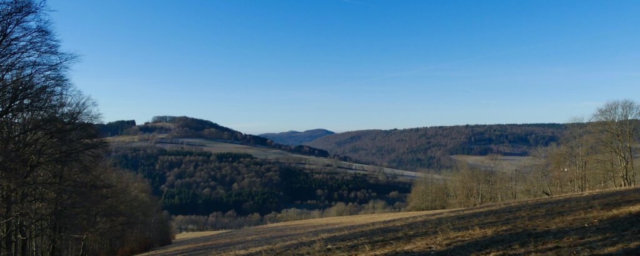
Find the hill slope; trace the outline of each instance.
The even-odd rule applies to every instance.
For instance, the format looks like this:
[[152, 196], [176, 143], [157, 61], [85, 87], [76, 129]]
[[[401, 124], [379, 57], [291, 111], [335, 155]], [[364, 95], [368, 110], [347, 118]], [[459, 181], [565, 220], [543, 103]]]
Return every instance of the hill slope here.
[[637, 255], [640, 251], [640, 243], [637, 239], [640, 235], [640, 188], [629, 189], [524, 201], [500, 205], [490, 205], [466, 209], [422, 212], [410, 212], [342, 217], [299, 221], [249, 228], [211, 235], [178, 240], [174, 244], [154, 251], [145, 255], [300, 255], [428, 255], [467, 255], [471, 253], [484, 254], [543, 254], [566, 255], [620, 254]]
[[553, 142], [557, 142], [565, 130], [565, 126], [561, 124], [513, 124], [511, 125], [474, 125], [418, 128], [399, 130], [366, 130], [342, 133], [326, 136], [306, 144], [312, 147], [326, 150], [330, 153], [349, 157], [358, 161], [408, 170], [415, 170], [423, 168], [443, 168], [450, 167], [455, 161], [448, 156], [455, 155], [479, 155], [498, 154], [512, 156], [526, 156], [533, 147], [546, 146]]
[[[303, 159], [284, 156], [281, 160], [254, 157], [253, 153], [271, 155], [271, 152], [252, 151], [231, 153], [235, 149], [228, 147], [238, 145], [211, 142], [211, 147], [185, 148], [190, 146], [158, 144], [152, 145], [123, 145], [113, 146], [109, 156], [111, 165], [119, 169], [127, 170], [148, 180], [153, 194], [161, 199], [163, 209], [173, 215], [189, 215], [208, 216], [217, 212], [234, 221], [233, 226], [266, 224], [270, 220], [266, 215], [292, 208], [314, 211], [320, 214], [338, 203], [351, 204], [354, 211], [360, 211], [361, 207], [375, 201], [380, 209], [398, 209], [405, 207], [406, 195], [410, 192], [411, 180], [420, 174], [348, 163], [313, 161], [326, 159]], [[228, 228], [227, 224], [217, 221], [218, 228]], [[253, 217], [252, 221], [242, 221], [237, 218]]]
[[[207, 120], [200, 119], [183, 116], [154, 116], [151, 122], [136, 126], [135, 121], [118, 121], [105, 124], [98, 124], [97, 128], [104, 137], [116, 137], [124, 135], [144, 135], [153, 136], [155, 140], [169, 142], [175, 138], [194, 138], [228, 142], [252, 146], [276, 149], [302, 155], [306, 155], [320, 157], [330, 157], [327, 151], [301, 145], [294, 146], [279, 144], [269, 139], [258, 136], [243, 133]], [[117, 141], [117, 138], [110, 141]]]
[[[335, 169], [355, 173], [370, 173], [381, 172], [396, 178], [411, 180], [424, 175], [423, 173], [413, 172], [391, 168], [362, 164], [354, 163], [331, 158], [324, 158], [293, 153], [277, 149], [239, 144], [217, 141], [201, 139], [182, 139], [156, 140], [154, 144], [155, 146], [171, 150], [178, 150], [182, 149], [200, 151], [205, 151], [213, 153], [235, 153], [250, 154], [256, 158], [297, 165], [309, 169], [331, 166]], [[145, 143], [134, 143], [130, 146], [143, 146]], [[434, 178], [441, 178], [441, 176], [430, 174]]]
[[315, 129], [302, 132], [293, 131], [278, 133], [270, 133], [260, 134], [259, 136], [269, 139], [281, 144], [290, 145], [301, 145], [308, 142], [318, 139], [325, 136], [335, 134], [334, 132], [323, 129]]

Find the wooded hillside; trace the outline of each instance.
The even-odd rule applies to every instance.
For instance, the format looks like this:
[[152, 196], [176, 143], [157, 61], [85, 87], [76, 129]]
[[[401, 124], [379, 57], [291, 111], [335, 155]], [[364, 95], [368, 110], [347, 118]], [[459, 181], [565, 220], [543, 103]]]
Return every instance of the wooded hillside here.
[[367, 130], [342, 133], [326, 136], [306, 144], [314, 147], [326, 150], [330, 153], [350, 157], [356, 161], [408, 170], [417, 170], [426, 168], [433, 169], [451, 168], [455, 161], [448, 156], [455, 155], [482, 155], [495, 154], [521, 156], [528, 155], [533, 148], [549, 145], [558, 141], [566, 129], [564, 124], [506, 124], [504, 125], [480, 125], [446, 126], [393, 130]]
[[389, 206], [405, 199], [389, 194], [409, 194], [411, 183], [382, 178], [378, 175], [370, 175], [351, 173], [327, 167], [323, 169], [308, 170], [286, 164], [254, 158], [251, 154], [233, 153], [217, 153], [180, 150], [171, 151], [156, 147], [124, 147], [112, 149], [111, 160], [113, 166], [131, 171], [149, 180], [155, 195], [162, 198], [163, 208], [173, 215], [207, 215], [217, 212], [226, 213], [232, 211], [234, 215], [245, 216], [257, 213], [263, 215], [289, 208], [313, 209], [325, 209], [337, 203], [347, 203], [365, 204], [375, 200], [385, 200]]

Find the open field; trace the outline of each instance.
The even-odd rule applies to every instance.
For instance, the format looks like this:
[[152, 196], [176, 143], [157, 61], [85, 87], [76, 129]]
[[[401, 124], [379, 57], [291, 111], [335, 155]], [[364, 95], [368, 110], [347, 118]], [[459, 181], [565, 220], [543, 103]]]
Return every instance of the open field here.
[[[500, 171], [506, 171], [521, 170], [536, 164], [536, 158], [529, 156], [513, 156], [491, 155], [482, 156], [466, 155], [452, 155], [450, 157], [461, 163], [465, 163], [473, 167], [484, 169], [492, 169]], [[634, 162], [640, 162], [640, 155], [636, 155], [634, 158]]]
[[144, 255], [380, 255], [406, 255], [531, 254], [572, 255], [617, 254], [638, 255], [640, 249], [640, 188], [633, 188], [532, 200], [462, 209], [420, 212], [408, 212], [340, 217], [299, 221], [255, 227], [199, 237], [177, 242], [170, 246], [162, 248]]
[[264, 147], [258, 147], [250, 146], [227, 142], [199, 139], [184, 138], [177, 140], [181, 143], [184, 143], [185, 145], [170, 143], [156, 143], [156, 145], [166, 148], [178, 148], [183, 147], [196, 148], [208, 151], [214, 153], [231, 152], [252, 154], [254, 157], [266, 159], [275, 159], [290, 158], [290, 157], [302, 159], [313, 158], [301, 155], [298, 155], [281, 150]]
[[222, 233], [227, 232], [227, 230], [223, 230], [221, 231], [206, 231], [192, 232], [188, 232], [176, 234], [176, 236], [174, 242], [184, 241], [189, 239], [218, 234]]
[[454, 155], [450, 157], [460, 162], [466, 163], [473, 167], [484, 169], [493, 169], [503, 171], [512, 171], [517, 169], [521, 169], [526, 166], [533, 164], [534, 160], [532, 157], [526, 156], [505, 156], [497, 155], [483, 156], [461, 155]]

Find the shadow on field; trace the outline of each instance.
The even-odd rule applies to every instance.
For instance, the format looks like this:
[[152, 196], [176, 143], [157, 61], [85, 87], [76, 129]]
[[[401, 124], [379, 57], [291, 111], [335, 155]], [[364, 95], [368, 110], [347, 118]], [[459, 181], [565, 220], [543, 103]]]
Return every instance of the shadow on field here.
[[[510, 251], [527, 254], [562, 254], [591, 255], [606, 248], [612, 253], [640, 255], [640, 250], [638, 246], [626, 249], [615, 249], [625, 245], [629, 246], [640, 237], [640, 214], [638, 210], [609, 217], [602, 215], [591, 216], [594, 212], [605, 213], [624, 207], [640, 205], [640, 188], [631, 190], [606, 192], [578, 197], [572, 197], [549, 200], [539, 200], [497, 208], [489, 206], [451, 212], [443, 216], [433, 215], [388, 221], [384, 223], [369, 224], [370, 228], [338, 235], [327, 234], [321, 239], [279, 247], [271, 252], [277, 254], [300, 254], [300, 249], [316, 247], [316, 253], [324, 254], [345, 253], [359, 251], [364, 253], [373, 252], [381, 248], [391, 248], [386, 255], [464, 255], [476, 252], [486, 253]], [[497, 231], [477, 236], [472, 233], [499, 227]], [[405, 249], [408, 243], [415, 248]]]
[[340, 218], [320, 219], [253, 227], [182, 241], [148, 255], [224, 255], [228, 254], [247, 255], [356, 255], [365, 254], [388, 255], [467, 255], [472, 253], [489, 254], [496, 252], [503, 254], [537, 254], [582, 255], [605, 254], [640, 255], [640, 188], [590, 194], [489, 205], [479, 207], [435, 212], [395, 213], [387, 216], [377, 215], [363, 215]]
[[[540, 231], [531, 230], [525, 231], [503, 233], [480, 239], [466, 242], [438, 251], [428, 251], [428, 253], [451, 255], [457, 255], [468, 254], [474, 252], [494, 252], [510, 250], [514, 248], [519, 248], [526, 254], [546, 254], [554, 252], [559, 252], [566, 255], [592, 255], [596, 250], [611, 247], [615, 247], [619, 242], [632, 241], [640, 237], [640, 214], [635, 214], [603, 221], [596, 226], [577, 226], [570, 228], [563, 228]], [[557, 244], [558, 241], [562, 241], [563, 247], [557, 245], [549, 246], [545, 246], [552, 243]], [[638, 255], [638, 247], [635, 250], [625, 251], [629, 253], [633, 251], [634, 255]], [[427, 251], [416, 252], [416, 255], [424, 255]]]

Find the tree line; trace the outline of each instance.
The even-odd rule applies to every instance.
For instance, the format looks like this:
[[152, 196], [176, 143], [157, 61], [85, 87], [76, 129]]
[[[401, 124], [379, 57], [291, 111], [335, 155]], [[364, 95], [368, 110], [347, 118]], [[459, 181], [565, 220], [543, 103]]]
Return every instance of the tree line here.
[[[320, 218], [366, 214], [372, 214], [394, 212], [402, 211], [406, 209], [406, 203], [397, 203], [390, 206], [386, 200], [372, 200], [365, 204], [337, 202], [330, 207], [322, 209], [314, 209], [288, 208], [275, 213], [275, 211], [265, 215], [261, 215], [257, 213], [240, 217], [236, 212], [232, 210], [228, 212], [215, 212], [208, 215], [177, 215], [172, 217], [172, 223], [177, 232], [188, 232], [210, 230], [226, 230], [281, 222]], [[388, 196], [392, 198], [401, 195], [397, 193], [392, 193]]]
[[408, 200], [411, 209], [422, 210], [466, 207], [514, 200], [583, 192], [595, 190], [636, 186], [640, 180], [640, 169], [636, 163], [640, 148], [640, 105], [630, 100], [610, 101], [600, 108], [586, 121], [582, 118], [574, 119], [566, 125], [566, 131], [560, 138], [558, 142], [532, 150], [527, 164], [519, 169], [507, 170], [496, 168], [498, 162], [497, 158], [488, 157], [488, 168], [481, 169], [464, 163], [458, 165], [447, 175], [447, 179], [441, 180], [425, 178], [415, 182]]
[[128, 135], [132, 132], [132, 128], [136, 126], [135, 120], [118, 120], [120, 121], [109, 122], [105, 124], [97, 124], [97, 128], [99, 129], [100, 135], [102, 137], [108, 137], [124, 135]]
[[68, 79], [69, 64], [75, 60], [76, 56], [61, 51], [59, 41], [52, 31], [47, 9], [44, 1], [16, 0], [0, 0], [0, 255], [129, 255], [145, 251], [171, 242], [172, 233], [167, 214], [163, 213], [147, 182], [143, 179], [128, 172], [109, 167], [106, 163], [107, 144], [99, 137], [99, 131], [94, 124], [98, 122], [100, 117], [92, 100], [77, 90]]

